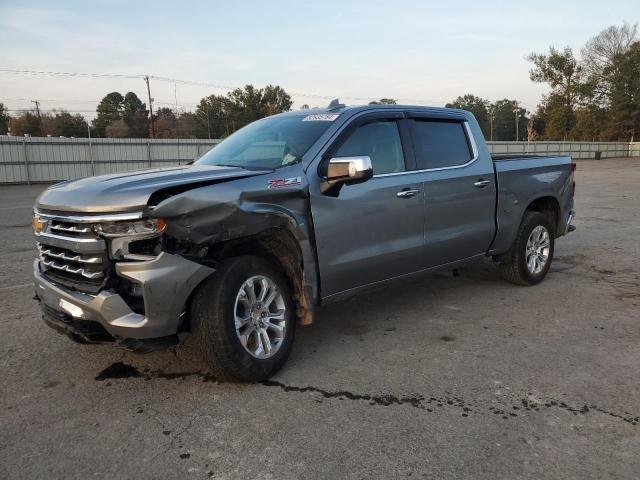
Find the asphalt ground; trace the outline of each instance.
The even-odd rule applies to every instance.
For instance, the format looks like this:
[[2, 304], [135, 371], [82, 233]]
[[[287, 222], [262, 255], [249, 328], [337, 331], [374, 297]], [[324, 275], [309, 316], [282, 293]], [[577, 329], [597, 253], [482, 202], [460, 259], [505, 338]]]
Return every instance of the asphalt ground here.
[[113, 346], [80, 346], [44, 326], [33, 293], [30, 270], [36, 250], [30, 227], [31, 207], [42, 186], [0, 186], [0, 478], [250, 478], [254, 479], [349, 478], [638, 478], [640, 474], [640, 190], [640, 158], [578, 162], [575, 232], [557, 241], [555, 260], [546, 281], [535, 287], [519, 287], [503, 282], [490, 261], [453, 272], [423, 276], [320, 309], [317, 325], [299, 329], [291, 359], [271, 383], [259, 384], [224, 384], [204, 375], [188, 339], [177, 348], [140, 357]]

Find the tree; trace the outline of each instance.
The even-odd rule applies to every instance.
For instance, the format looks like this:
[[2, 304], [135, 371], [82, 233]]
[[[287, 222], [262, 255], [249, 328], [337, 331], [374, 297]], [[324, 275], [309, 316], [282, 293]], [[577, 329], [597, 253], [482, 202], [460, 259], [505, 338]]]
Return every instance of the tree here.
[[467, 94], [463, 96], [460, 96], [452, 102], [445, 105], [446, 108], [454, 108], [466, 110], [473, 113], [480, 126], [484, 135], [488, 140], [491, 136], [491, 126], [489, 110], [490, 102], [486, 100], [471, 94]]
[[268, 116], [287, 111], [291, 109], [293, 102], [290, 95], [280, 86], [267, 85], [262, 91], [261, 107], [263, 116]]
[[120, 119], [122, 115], [124, 97], [119, 92], [111, 92], [104, 97], [96, 108], [97, 116], [93, 119], [92, 124], [95, 132], [95, 136], [100, 137], [106, 137], [106, 128], [113, 122]]
[[10, 120], [10, 126], [12, 134], [19, 136], [25, 135], [38, 136], [42, 134], [42, 125], [40, 117], [31, 112], [25, 112], [16, 117], [12, 117]]
[[290, 96], [285, 90], [278, 86], [269, 85], [263, 89], [258, 89], [251, 85], [247, 85], [243, 88], [238, 88], [230, 92], [226, 96], [212, 95], [202, 98], [196, 110], [196, 117], [206, 132], [208, 138], [220, 138], [228, 135], [234, 131], [254, 121], [264, 117], [290, 110], [293, 103]]
[[155, 134], [156, 138], [179, 138], [177, 123], [178, 119], [174, 112], [168, 108], [165, 107], [158, 109], [154, 116]]
[[229, 112], [226, 110], [230, 107], [227, 97], [215, 95], [210, 96], [202, 98], [197, 108], [195, 114], [199, 124], [206, 133], [206, 138], [220, 138], [229, 134]]
[[[494, 141], [512, 141], [516, 140], [516, 106], [518, 102], [515, 100], [503, 99], [496, 102], [489, 107], [493, 110], [494, 122]], [[528, 121], [526, 109], [518, 107], [517, 111], [518, 127], [518, 133], [517, 140], [526, 140], [527, 136], [527, 125]]]
[[615, 58], [627, 52], [631, 46], [636, 41], [637, 29], [637, 24], [631, 25], [625, 22], [622, 26], [610, 26], [589, 40], [581, 51], [585, 70], [589, 76], [600, 76], [605, 69], [612, 67]]
[[226, 112], [232, 125], [232, 132], [250, 123], [267, 115], [263, 112], [262, 105], [262, 89], [256, 89], [253, 85], [247, 85], [243, 88], [237, 88], [227, 94], [227, 101]]
[[567, 140], [571, 139], [571, 132], [575, 126], [576, 122], [575, 110], [566, 108], [562, 94], [552, 92], [547, 95], [543, 95], [542, 99], [538, 107], [535, 117], [539, 120], [538, 124], [544, 124], [544, 130], [540, 131], [536, 128], [541, 137], [546, 140]]
[[106, 137], [109, 138], [130, 138], [130, 130], [128, 125], [124, 119], [118, 119], [110, 123], [111, 124], [105, 129]]
[[[149, 123], [148, 112], [145, 104], [139, 99], [135, 93], [129, 91], [124, 97], [118, 92], [111, 92], [105, 96], [97, 107], [97, 117], [92, 121], [95, 137], [108, 136], [106, 130], [110, 125], [122, 120], [127, 124], [127, 136], [137, 138], [145, 138], [149, 136]], [[111, 133], [117, 132], [120, 136], [125, 130], [119, 122], [114, 128]]]
[[611, 83], [609, 104], [610, 108], [609, 115], [611, 119], [609, 135], [612, 139], [628, 141], [635, 139], [640, 132], [640, 42], [636, 42], [629, 48], [627, 52], [616, 57], [611, 66], [605, 69]]
[[149, 125], [148, 112], [145, 104], [138, 98], [136, 94], [132, 92], [128, 92], [124, 97], [122, 104], [122, 117], [129, 127], [129, 136], [136, 138], [145, 138], [149, 136]]
[[593, 104], [589, 104], [578, 108], [575, 112], [575, 124], [570, 134], [570, 139], [578, 141], [598, 141], [603, 140], [603, 126], [608, 123], [606, 110]]
[[9, 125], [10, 118], [8, 114], [8, 111], [3, 103], [0, 103], [0, 135], [2, 135], [7, 134]]
[[[546, 106], [550, 113], [556, 122], [561, 121], [556, 127], [555, 137], [565, 139], [575, 124], [575, 117], [574, 112], [579, 98], [583, 90], [583, 69], [574, 56], [571, 48], [567, 47], [562, 51], [557, 50], [551, 46], [548, 54], [540, 54], [532, 53], [526, 58], [535, 65], [530, 71], [530, 77], [533, 82], [546, 83], [553, 89], [547, 100], [553, 100]], [[549, 109], [558, 109], [562, 111], [551, 112]]]
[[42, 129], [45, 135], [72, 137], [86, 137], [88, 134], [88, 125], [85, 119], [79, 114], [73, 115], [64, 110], [53, 110], [52, 114], [46, 114], [42, 115]]
[[179, 125], [179, 132], [180, 138], [207, 138], [207, 132], [199, 121], [195, 113], [187, 112], [183, 112], [178, 116], [177, 121]]
[[386, 98], [381, 98], [380, 100], [376, 101], [372, 101], [368, 104], [371, 105], [394, 105], [398, 104], [396, 99]]
[[631, 26], [625, 22], [622, 26], [611, 26], [603, 30], [588, 41], [582, 51], [584, 69], [587, 75], [589, 88], [588, 97], [591, 102], [599, 105], [606, 106], [610, 100], [611, 80], [610, 76], [613, 70], [616, 59], [625, 54], [636, 40], [637, 25]]

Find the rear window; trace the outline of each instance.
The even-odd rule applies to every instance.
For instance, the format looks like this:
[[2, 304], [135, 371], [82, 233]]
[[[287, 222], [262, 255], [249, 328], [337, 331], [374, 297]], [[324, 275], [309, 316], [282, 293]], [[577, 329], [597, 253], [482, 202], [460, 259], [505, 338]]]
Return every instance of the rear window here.
[[464, 126], [462, 122], [450, 122], [426, 120], [413, 120], [413, 136], [417, 166], [418, 169], [427, 169], [458, 166], [468, 162], [473, 158]]

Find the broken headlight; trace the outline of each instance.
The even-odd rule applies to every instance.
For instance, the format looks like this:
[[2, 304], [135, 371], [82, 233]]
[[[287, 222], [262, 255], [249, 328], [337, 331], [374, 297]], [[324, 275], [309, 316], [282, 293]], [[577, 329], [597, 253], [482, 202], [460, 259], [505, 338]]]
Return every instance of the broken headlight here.
[[130, 221], [126, 221], [110, 222], [97, 224], [93, 227], [97, 234], [107, 237], [136, 236], [140, 236], [155, 235], [161, 233], [166, 227], [166, 222], [162, 219], [140, 219], [142, 220]]
[[162, 219], [140, 219], [142, 220], [129, 221], [107, 222], [94, 225], [95, 232], [109, 240], [110, 256], [117, 261], [122, 259], [143, 261], [152, 259], [161, 252], [160, 235], [166, 227], [166, 222]]

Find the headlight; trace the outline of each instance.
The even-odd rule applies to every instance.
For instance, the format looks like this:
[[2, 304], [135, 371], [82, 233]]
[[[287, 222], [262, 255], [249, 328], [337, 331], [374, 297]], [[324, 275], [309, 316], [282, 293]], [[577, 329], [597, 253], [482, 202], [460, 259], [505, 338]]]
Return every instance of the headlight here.
[[161, 233], [166, 227], [166, 222], [162, 219], [142, 219], [142, 220], [126, 222], [122, 221], [97, 224], [94, 228], [97, 234], [107, 237], [115, 237], [130, 236], [135, 237], [153, 235]]
[[118, 260], [120, 259], [135, 260], [150, 260], [160, 253], [160, 234], [166, 229], [166, 223], [164, 219], [140, 219], [142, 220], [128, 221], [106, 222], [94, 225], [94, 229], [97, 234], [107, 238], [108, 240], [111, 258]]
[[46, 227], [47, 221], [42, 219], [38, 214], [34, 214], [33, 220], [32, 221], [32, 225], [34, 232], [34, 234], [39, 235], [44, 228]]

